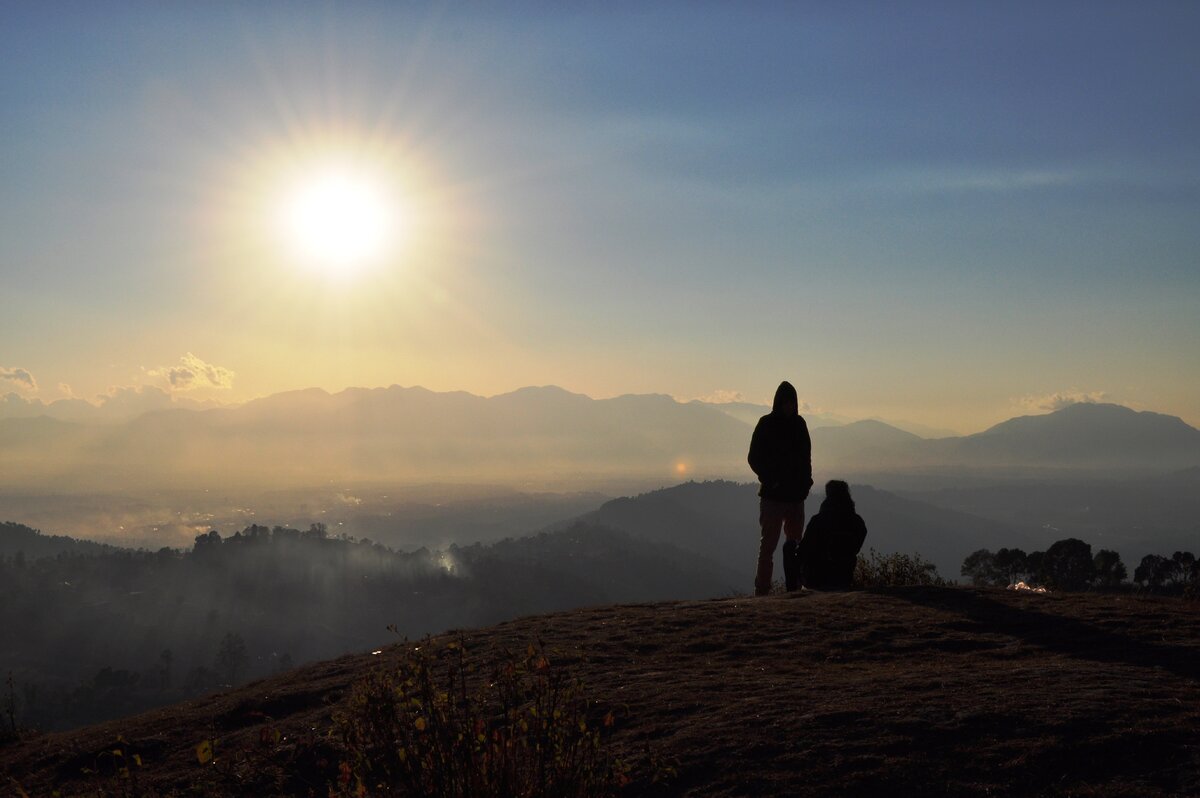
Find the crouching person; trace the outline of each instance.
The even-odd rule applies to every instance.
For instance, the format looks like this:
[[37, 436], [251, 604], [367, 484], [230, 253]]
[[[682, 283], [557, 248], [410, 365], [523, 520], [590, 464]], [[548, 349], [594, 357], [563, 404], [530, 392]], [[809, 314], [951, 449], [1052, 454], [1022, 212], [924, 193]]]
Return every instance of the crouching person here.
[[820, 590], [845, 590], [850, 588], [857, 557], [867, 534], [865, 523], [857, 513], [846, 481], [832, 480], [825, 485], [826, 496], [818, 512], [809, 523], [799, 547], [799, 559], [802, 565], [804, 586]]

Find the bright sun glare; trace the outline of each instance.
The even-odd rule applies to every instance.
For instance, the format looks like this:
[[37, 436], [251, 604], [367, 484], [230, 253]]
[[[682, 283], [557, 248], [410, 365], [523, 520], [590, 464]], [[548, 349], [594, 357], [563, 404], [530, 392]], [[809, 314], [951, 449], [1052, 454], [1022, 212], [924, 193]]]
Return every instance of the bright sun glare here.
[[369, 265], [377, 263], [388, 254], [399, 232], [400, 220], [397, 206], [381, 181], [365, 171], [342, 166], [317, 169], [298, 179], [285, 194], [279, 206], [279, 231], [285, 243], [297, 261], [330, 277], [340, 278], [356, 274]]

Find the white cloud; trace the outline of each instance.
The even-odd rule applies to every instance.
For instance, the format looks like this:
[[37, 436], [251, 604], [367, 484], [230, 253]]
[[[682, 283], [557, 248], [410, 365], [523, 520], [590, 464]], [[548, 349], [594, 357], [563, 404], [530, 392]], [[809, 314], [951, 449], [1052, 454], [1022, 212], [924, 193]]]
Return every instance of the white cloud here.
[[26, 369], [17, 367], [8, 367], [0, 366], [0, 380], [13, 383], [18, 390], [29, 392], [36, 392], [38, 388], [37, 382], [33, 375]]
[[1027, 395], [1016, 400], [1015, 403], [1031, 411], [1056, 411], [1075, 404], [1086, 403], [1103, 403], [1114, 401], [1105, 391], [1097, 391], [1085, 392], [1073, 388], [1067, 391], [1053, 393], [1045, 395]]
[[189, 352], [182, 356], [178, 365], [158, 367], [147, 372], [150, 376], [164, 378], [168, 391], [177, 392], [203, 388], [230, 389], [236, 373], [227, 368], [206, 362]]
[[49, 402], [36, 398], [26, 399], [14, 391], [0, 397], [0, 418], [32, 418], [43, 415], [60, 420], [73, 422], [116, 423], [127, 421], [148, 412], [173, 408], [200, 410], [222, 406], [219, 402], [211, 400], [198, 401], [187, 396], [176, 396], [161, 387], [144, 385], [111, 387], [106, 393], [98, 395], [90, 401], [75, 395], [64, 385], [59, 389], [70, 396]]

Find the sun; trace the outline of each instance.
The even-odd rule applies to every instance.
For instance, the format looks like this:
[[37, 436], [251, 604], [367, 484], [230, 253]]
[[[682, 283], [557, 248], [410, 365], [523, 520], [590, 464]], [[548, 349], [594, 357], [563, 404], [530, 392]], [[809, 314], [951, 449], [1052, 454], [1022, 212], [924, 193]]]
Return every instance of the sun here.
[[298, 175], [282, 193], [277, 208], [277, 226], [279, 234], [292, 260], [299, 264], [332, 278], [342, 278], [358, 274], [368, 267], [379, 264], [389, 255], [399, 236], [402, 220], [398, 205], [384, 180], [364, 169], [342, 164], [321, 165]]

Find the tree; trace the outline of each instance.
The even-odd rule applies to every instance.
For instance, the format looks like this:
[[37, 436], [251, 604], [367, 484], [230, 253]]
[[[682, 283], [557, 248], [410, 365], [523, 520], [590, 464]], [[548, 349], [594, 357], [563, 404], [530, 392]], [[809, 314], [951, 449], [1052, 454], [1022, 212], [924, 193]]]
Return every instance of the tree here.
[[1018, 548], [1001, 548], [996, 553], [994, 561], [997, 574], [1005, 585], [1012, 584], [1029, 576], [1028, 555], [1022, 550]]
[[1044, 567], [1045, 552], [1037, 551], [1033, 551], [1028, 554], [1026, 560], [1027, 575], [1030, 581], [1042, 582], [1045, 581]]
[[222, 539], [220, 533], [216, 530], [212, 530], [205, 534], [200, 534], [195, 537], [193, 553], [197, 555], [202, 555], [219, 550], [222, 543]]
[[962, 576], [969, 577], [974, 586], [996, 585], [998, 572], [996, 567], [995, 556], [992, 552], [986, 549], [980, 549], [970, 554], [964, 560], [960, 572]]
[[1172, 567], [1171, 561], [1159, 555], [1146, 554], [1135, 570], [1134, 575], [1134, 582], [1152, 589], [1160, 589], [1169, 578]]
[[1095, 585], [1101, 588], [1116, 588], [1127, 578], [1127, 570], [1118, 553], [1112, 550], [1100, 549], [1093, 558]]
[[1042, 572], [1047, 583], [1061, 590], [1084, 590], [1091, 584], [1095, 576], [1095, 566], [1090, 544], [1076, 538], [1069, 538], [1055, 542], [1049, 547], [1042, 558]]
[[233, 633], [227, 633], [222, 640], [218, 649], [215, 662], [216, 669], [228, 685], [236, 685], [238, 673], [248, 665], [249, 660], [245, 643], [240, 635]]
[[1200, 568], [1194, 555], [1190, 552], [1183, 552], [1177, 551], [1172, 555], [1171, 564], [1171, 577], [1173, 582], [1180, 585], [1185, 585], [1200, 578]]

